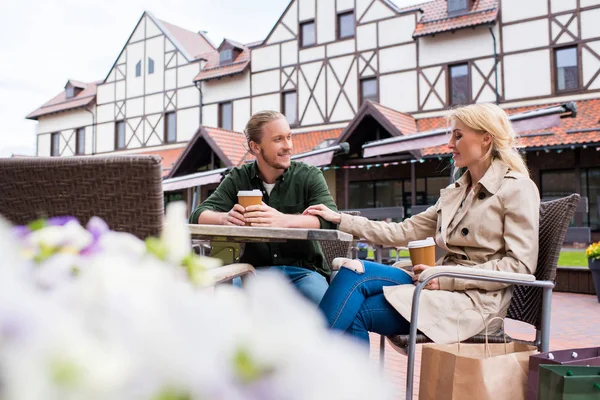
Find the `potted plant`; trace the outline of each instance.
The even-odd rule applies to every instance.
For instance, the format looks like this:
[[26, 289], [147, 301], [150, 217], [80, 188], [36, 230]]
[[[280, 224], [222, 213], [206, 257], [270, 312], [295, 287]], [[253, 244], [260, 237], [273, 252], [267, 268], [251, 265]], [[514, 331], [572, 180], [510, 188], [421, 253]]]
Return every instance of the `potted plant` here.
[[358, 252], [357, 253], [357, 257], [360, 259], [367, 259], [368, 253], [368, 244], [364, 242], [358, 242], [357, 245]]
[[588, 258], [588, 265], [591, 272], [593, 278], [594, 286], [599, 303], [600, 301], [600, 242], [596, 242], [591, 244], [586, 250], [586, 255]]

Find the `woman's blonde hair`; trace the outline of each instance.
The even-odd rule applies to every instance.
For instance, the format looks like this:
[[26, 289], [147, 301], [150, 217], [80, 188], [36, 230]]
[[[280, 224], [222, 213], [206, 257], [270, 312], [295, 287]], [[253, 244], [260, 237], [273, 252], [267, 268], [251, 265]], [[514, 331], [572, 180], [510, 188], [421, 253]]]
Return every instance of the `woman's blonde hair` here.
[[472, 130], [482, 133], [489, 133], [492, 138], [492, 143], [484, 159], [499, 159], [505, 163], [510, 169], [529, 177], [529, 171], [522, 157], [516, 148], [516, 135], [505, 111], [496, 105], [488, 103], [481, 104], [473, 104], [461, 107], [451, 110], [447, 117], [448, 123], [458, 120]]

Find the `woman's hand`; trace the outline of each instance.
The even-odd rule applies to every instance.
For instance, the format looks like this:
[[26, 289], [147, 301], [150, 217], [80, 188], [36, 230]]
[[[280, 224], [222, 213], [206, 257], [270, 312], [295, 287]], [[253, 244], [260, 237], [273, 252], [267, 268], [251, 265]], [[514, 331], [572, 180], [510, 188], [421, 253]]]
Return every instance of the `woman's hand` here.
[[321, 203], [320, 205], [316, 205], [310, 206], [303, 212], [303, 215], [308, 215], [319, 216], [328, 221], [337, 224], [341, 224], [341, 214], [335, 212], [330, 209]]
[[[425, 270], [433, 267], [421, 264], [418, 264], [413, 267], [413, 274], [414, 272], [413, 281], [415, 284], [418, 280], [418, 275]], [[431, 280], [426, 284], [424, 288], [430, 290], [440, 290], [439, 282], [437, 278]]]

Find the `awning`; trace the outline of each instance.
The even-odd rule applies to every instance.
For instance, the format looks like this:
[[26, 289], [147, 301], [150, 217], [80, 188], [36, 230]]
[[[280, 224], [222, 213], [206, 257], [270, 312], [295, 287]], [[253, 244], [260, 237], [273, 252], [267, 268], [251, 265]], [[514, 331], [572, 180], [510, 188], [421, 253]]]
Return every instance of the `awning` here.
[[220, 182], [222, 175], [228, 168], [219, 169], [173, 178], [163, 180], [163, 191], [173, 191], [178, 190]]
[[316, 167], [330, 165], [334, 155], [337, 152], [347, 153], [349, 150], [349, 145], [345, 142], [340, 143], [340, 144], [321, 149], [314, 150], [307, 152], [295, 155], [290, 158], [295, 161], [300, 161], [305, 163]]
[[[406, 136], [394, 137], [368, 143], [363, 145], [363, 157], [365, 158], [389, 154], [419, 150], [430, 147], [434, 147], [447, 143], [448, 139], [448, 128], [438, 129], [414, 134]], [[576, 108], [575, 103], [571, 102], [557, 106], [510, 115], [509, 118], [516, 133], [524, 132], [529, 130], [538, 129], [545, 129], [560, 125], [560, 119], [562, 114], [569, 113], [574, 117], [576, 114]]]

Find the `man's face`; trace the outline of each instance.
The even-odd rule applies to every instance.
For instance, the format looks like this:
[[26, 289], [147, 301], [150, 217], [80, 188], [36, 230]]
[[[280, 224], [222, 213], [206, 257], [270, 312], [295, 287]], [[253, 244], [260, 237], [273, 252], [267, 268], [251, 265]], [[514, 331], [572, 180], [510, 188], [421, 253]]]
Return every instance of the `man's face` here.
[[293, 150], [292, 135], [290, 127], [286, 119], [281, 118], [268, 123], [263, 126], [261, 143], [257, 144], [259, 149], [257, 153], [257, 158], [262, 158], [266, 164], [275, 169], [286, 169], [290, 167], [292, 150]]

